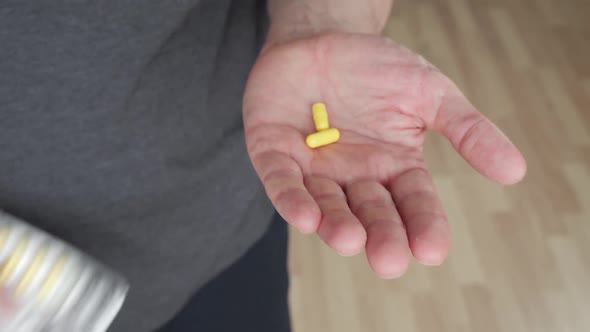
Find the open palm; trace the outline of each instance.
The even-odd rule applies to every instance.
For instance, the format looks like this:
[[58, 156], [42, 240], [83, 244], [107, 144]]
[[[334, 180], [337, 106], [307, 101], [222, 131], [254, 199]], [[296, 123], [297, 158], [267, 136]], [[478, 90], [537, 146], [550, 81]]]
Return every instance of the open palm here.
[[[520, 153], [501, 132], [472, 106], [453, 83], [420, 56], [386, 38], [362, 35], [329, 34], [269, 47], [264, 52], [251, 72], [244, 99], [244, 121], [249, 154], [270, 198], [278, 212], [293, 226], [306, 233], [316, 232], [330, 246], [343, 255], [354, 255], [365, 249], [370, 265], [381, 277], [398, 277], [406, 270], [411, 254], [424, 264], [440, 264], [447, 255], [450, 235], [447, 220], [422, 156], [422, 147], [427, 128], [444, 134], [460, 154], [479, 172], [500, 183], [513, 184], [524, 176], [526, 165]], [[305, 146], [305, 137], [314, 131], [310, 105], [321, 101], [327, 105], [330, 125], [340, 130], [341, 138], [338, 143], [316, 149]]]

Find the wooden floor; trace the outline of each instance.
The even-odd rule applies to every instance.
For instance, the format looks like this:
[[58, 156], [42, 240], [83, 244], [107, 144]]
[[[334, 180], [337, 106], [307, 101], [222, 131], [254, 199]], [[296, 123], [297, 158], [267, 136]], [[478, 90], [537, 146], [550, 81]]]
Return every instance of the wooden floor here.
[[476, 175], [439, 136], [431, 135], [426, 146], [426, 156], [448, 213], [453, 230], [453, 245], [449, 260], [440, 268], [427, 268], [413, 264], [408, 274], [400, 280], [384, 281], [372, 275], [364, 257], [343, 258], [329, 250], [316, 238], [292, 233], [290, 266], [292, 279], [291, 300], [295, 332], [460, 332], [464, 331], [485, 332], [583, 332], [590, 331], [590, 0], [400, 0], [387, 33], [422, 54], [453, 78], [480, 109], [503, 128], [522, 150], [529, 162], [529, 173], [524, 183], [515, 187], [501, 188]]

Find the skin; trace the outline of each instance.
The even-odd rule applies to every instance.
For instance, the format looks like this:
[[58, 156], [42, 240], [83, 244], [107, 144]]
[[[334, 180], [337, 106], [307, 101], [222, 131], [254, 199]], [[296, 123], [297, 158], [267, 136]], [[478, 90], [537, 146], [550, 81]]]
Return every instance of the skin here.
[[2, 321], [13, 314], [14, 307], [15, 307], [12, 303], [12, 302], [10, 294], [8, 294], [6, 290], [2, 289], [0, 289], [0, 326], [2, 325]]
[[[315, 233], [329, 246], [346, 257], [365, 251], [369, 262], [376, 274], [384, 278], [397, 278], [405, 272], [412, 256], [425, 265], [440, 265], [448, 254], [450, 238], [449, 224], [423, 158], [422, 151], [426, 131], [431, 129], [444, 135], [469, 164], [483, 175], [501, 184], [515, 184], [525, 176], [526, 161], [508, 138], [470, 103], [453, 82], [422, 57], [378, 33], [351, 32], [350, 24], [340, 31], [333, 23], [338, 19], [330, 18], [328, 28], [301, 28], [313, 21], [310, 14], [292, 30], [282, 26], [286, 21], [275, 19], [280, 27], [271, 29], [268, 45], [264, 49], [250, 75], [245, 94], [243, 111], [248, 153], [269, 197], [277, 210], [286, 221], [303, 233]], [[327, 104], [331, 126], [342, 131], [339, 143], [311, 150], [305, 144], [305, 136], [314, 131], [310, 106], [319, 100]], [[275, 8], [275, 16], [280, 17], [280, 10]]]

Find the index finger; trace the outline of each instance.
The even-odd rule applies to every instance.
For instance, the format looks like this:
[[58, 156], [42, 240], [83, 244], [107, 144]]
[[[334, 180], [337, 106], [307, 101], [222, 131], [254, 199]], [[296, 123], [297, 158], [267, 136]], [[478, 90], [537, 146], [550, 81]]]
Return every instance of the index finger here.
[[312, 233], [317, 231], [321, 218], [321, 212], [318, 205], [305, 186], [302, 172], [300, 166], [292, 158], [285, 154], [277, 151], [268, 151], [261, 153], [253, 158], [254, 166], [258, 172], [268, 196], [279, 214], [289, 223], [304, 233]]

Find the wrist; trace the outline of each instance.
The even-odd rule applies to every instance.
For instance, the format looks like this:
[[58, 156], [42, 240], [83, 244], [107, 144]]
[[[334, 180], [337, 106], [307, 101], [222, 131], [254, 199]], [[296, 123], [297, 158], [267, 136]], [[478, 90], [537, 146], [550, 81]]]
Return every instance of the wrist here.
[[358, 10], [352, 10], [348, 8], [337, 7], [332, 9], [325, 7], [307, 4], [304, 2], [293, 2], [288, 5], [273, 7], [269, 8], [271, 19], [271, 23], [268, 36], [266, 42], [267, 47], [272, 45], [294, 40], [306, 38], [321, 34], [334, 33], [345, 33], [368, 34], [378, 35], [382, 33], [389, 16], [389, 9], [384, 13], [368, 6]]

